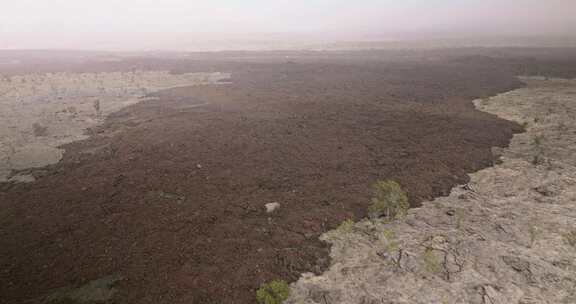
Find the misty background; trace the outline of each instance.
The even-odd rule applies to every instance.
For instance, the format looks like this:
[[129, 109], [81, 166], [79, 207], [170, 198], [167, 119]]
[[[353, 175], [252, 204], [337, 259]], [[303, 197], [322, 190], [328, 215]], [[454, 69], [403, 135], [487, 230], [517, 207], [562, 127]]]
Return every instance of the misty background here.
[[385, 45], [397, 41], [439, 41], [456, 44], [512, 44], [535, 43], [545, 45], [572, 45], [576, 26], [576, 0], [358, 0], [354, 1], [334, 0], [224, 0], [202, 1], [178, 0], [43, 0], [19, 0], [15, 1], [3, 1], [0, 11], [0, 49], [82, 49], [105, 50], [191, 50], [320, 48], [340, 45], [344, 42], [381, 42]]

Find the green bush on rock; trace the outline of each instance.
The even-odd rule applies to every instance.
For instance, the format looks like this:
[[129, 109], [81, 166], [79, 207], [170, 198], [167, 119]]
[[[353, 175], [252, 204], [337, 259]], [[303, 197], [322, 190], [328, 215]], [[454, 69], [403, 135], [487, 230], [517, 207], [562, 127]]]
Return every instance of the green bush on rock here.
[[408, 199], [406, 194], [397, 182], [390, 180], [383, 180], [375, 183], [374, 188], [374, 196], [368, 209], [368, 216], [372, 219], [381, 217], [385, 217], [390, 220], [395, 219], [406, 214], [409, 207]]
[[260, 304], [280, 304], [288, 298], [289, 294], [289, 285], [284, 281], [279, 280], [275, 280], [268, 283], [264, 284], [257, 290], [256, 294], [257, 302]]
[[354, 222], [352, 219], [347, 219], [343, 221], [337, 228], [338, 231], [346, 233], [346, 232], [350, 232], [353, 228], [355, 223]]

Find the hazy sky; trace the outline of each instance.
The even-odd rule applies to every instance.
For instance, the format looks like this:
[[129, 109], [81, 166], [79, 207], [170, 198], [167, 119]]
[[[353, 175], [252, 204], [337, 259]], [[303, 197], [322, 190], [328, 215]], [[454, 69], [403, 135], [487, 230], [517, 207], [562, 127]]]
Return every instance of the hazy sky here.
[[82, 33], [147, 33], [151, 32], [190, 33], [223, 33], [316, 32], [386, 33], [398, 31], [486, 31], [504, 34], [533, 33], [571, 33], [576, 27], [576, 0], [353, 0], [151, 0], [2, 0], [0, 11], [0, 43], [14, 43], [15, 39], [34, 36], [75, 37]]

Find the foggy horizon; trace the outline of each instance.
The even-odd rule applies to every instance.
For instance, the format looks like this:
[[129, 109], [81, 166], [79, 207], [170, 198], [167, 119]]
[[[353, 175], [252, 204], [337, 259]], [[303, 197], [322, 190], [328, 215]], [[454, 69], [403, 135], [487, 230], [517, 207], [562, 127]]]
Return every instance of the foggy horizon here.
[[147, 50], [151, 49], [174, 50], [245, 49], [302, 47], [312, 43], [324, 43], [340, 41], [391, 41], [421, 39], [508, 37], [522, 36], [527, 37], [573, 37], [572, 28], [576, 28], [576, 18], [572, 15], [576, 10], [576, 2], [567, 0], [538, 1], [534, 0], [470, 1], [443, 0], [427, 1], [422, 0], [390, 1], [361, 0], [356, 2], [319, 0], [309, 1], [297, 1], [223, 0], [206, 3], [194, 1], [174, 0], [159, 2], [147, 0], [112, 1], [58, 0], [40, 2], [29, 0], [7, 3], [0, 12], [0, 49], [58, 49], [111, 50]]

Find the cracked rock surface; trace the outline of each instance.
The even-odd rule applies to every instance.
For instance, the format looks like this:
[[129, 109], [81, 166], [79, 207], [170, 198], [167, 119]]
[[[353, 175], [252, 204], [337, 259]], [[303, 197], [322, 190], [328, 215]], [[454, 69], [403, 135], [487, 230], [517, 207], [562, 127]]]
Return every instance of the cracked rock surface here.
[[527, 87], [475, 102], [478, 109], [524, 125], [527, 132], [514, 136], [509, 148], [493, 151], [502, 157], [499, 164], [470, 175], [470, 183], [454, 188], [449, 196], [423, 203], [423, 207], [410, 210], [406, 217], [392, 222], [364, 220], [350, 227], [340, 228], [324, 234], [322, 239], [332, 244], [332, 265], [323, 275], [304, 274], [291, 288], [291, 295], [287, 303], [469, 303], [477, 304], [514, 303], [576, 303], [576, 153], [576, 80], [522, 78]]

